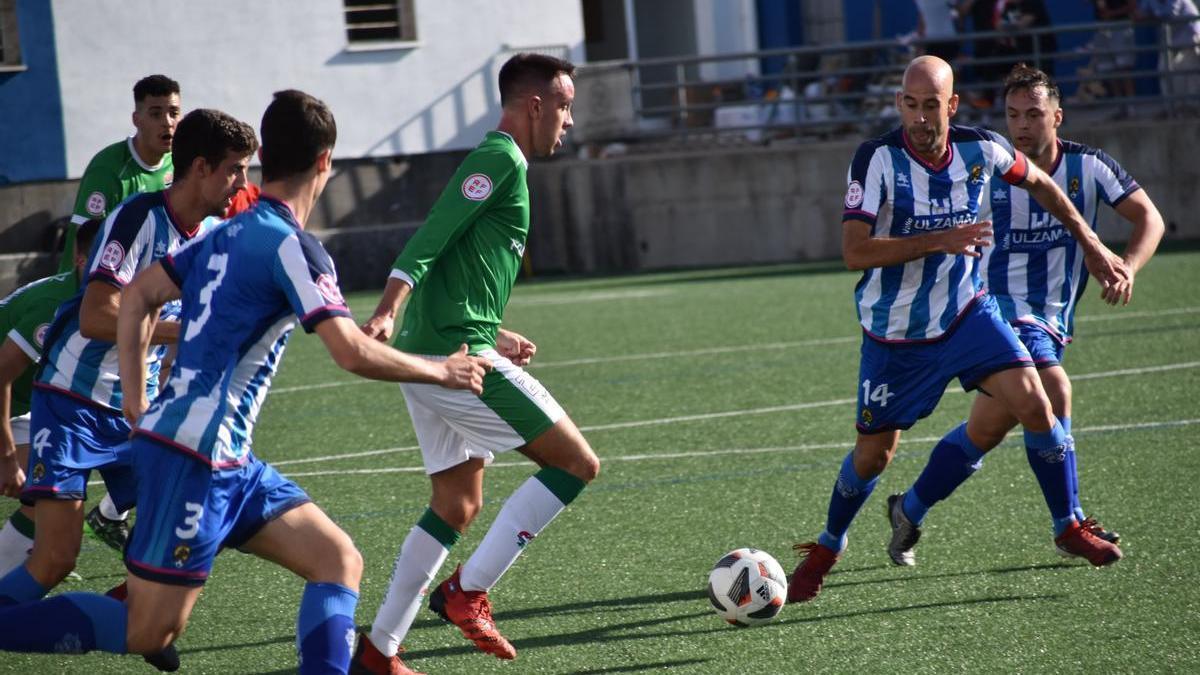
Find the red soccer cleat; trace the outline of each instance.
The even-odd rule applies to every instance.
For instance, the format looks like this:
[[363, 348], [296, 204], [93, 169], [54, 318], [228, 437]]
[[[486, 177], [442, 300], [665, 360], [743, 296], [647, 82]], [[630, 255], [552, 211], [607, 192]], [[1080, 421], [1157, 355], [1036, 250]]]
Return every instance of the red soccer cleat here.
[[1094, 566], [1099, 567], [1111, 564], [1121, 559], [1123, 555], [1119, 547], [1097, 536], [1089, 528], [1085, 528], [1079, 522], [1071, 522], [1067, 529], [1054, 540], [1059, 552], [1064, 555], [1084, 558]]
[[1094, 518], [1089, 517], [1079, 523], [1082, 527], [1101, 539], [1115, 545], [1119, 545], [1120, 541], [1120, 535], [1114, 531], [1107, 530]]
[[823, 580], [825, 576], [840, 557], [838, 553], [823, 545], [813, 542], [797, 544], [793, 547], [801, 556], [801, 561], [794, 571], [789, 584], [787, 599], [788, 603], [797, 602], [806, 602], [816, 597], [822, 588]]
[[444, 581], [430, 594], [429, 607], [444, 620], [457, 626], [466, 638], [474, 642], [475, 646], [480, 650], [506, 660], [516, 659], [516, 650], [497, 630], [492, 618], [490, 602], [485, 591], [464, 591], [460, 584], [461, 564], [449, 578]]
[[378, 650], [366, 635], [360, 633], [356, 650], [351, 662], [349, 671], [350, 675], [425, 675], [409, 668], [401, 659], [402, 647], [396, 655], [388, 657]]

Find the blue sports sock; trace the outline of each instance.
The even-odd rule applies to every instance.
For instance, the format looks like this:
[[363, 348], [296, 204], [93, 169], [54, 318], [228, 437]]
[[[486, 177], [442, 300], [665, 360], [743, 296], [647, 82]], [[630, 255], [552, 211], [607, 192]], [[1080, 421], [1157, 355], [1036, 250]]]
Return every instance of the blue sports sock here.
[[1056, 536], [1062, 533], [1070, 523], [1075, 521], [1071, 503], [1069, 474], [1067, 460], [1068, 438], [1061, 424], [1056, 419], [1050, 432], [1037, 433], [1026, 430], [1024, 434], [1028, 461], [1040, 485], [1054, 524], [1054, 529]]
[[354, 614], [359, 595], [345, 586], [332, 583], [309, 583], [305, 586], [297, 621], [297, 644], [300, 662], [299, 671], [302, 675], [325, 673], [346, 673], [349, 667], [355, 634]]
[[904, 514], [916, 525], [921, 524], [929, 508], [948, 497], [976, 471], [981, 467], [984, 452], [972, 443], [966, 433], [966, 422], [952, 430], [933, 448], [928, 462], [910, 489], [906, 492], [903, 504]]
[[11, 571], [0, 580], [0, 607], [24, 603], [38, 600], [44, 597], [49, 589], [45, 588], [30, 575], [23, 563]]
[[1079, 480], [1077, 464], [1077, 454], [1075, 450], [1074, 438], [1071, 434], [1071, 417], [1060, 417], [1059, 421], [1067, 435], [1068, 446], [1066, 459], [1070, 482], [1070, 494], [1072, 510], [1077, 520], [1081, 521], [1085, 519], [1079, 496]]
[[127, 610], [123, 603], [103, 595], [88, 593], [64, 593], [48, 599], [0, 608], [0, 650], [42, 653], [82, 653], [97, 650], [118, 654], [126, 653]]
[[825, 530], [818, 538], [819, 543], [835, 551], [840, 551], [846, 547], [846, 533], [852, 521], [875, 487], [878, 481], [878, 476], [868, 479], [859, 477], [853, 466], [853, 449], [843, 461], [831, 497]]

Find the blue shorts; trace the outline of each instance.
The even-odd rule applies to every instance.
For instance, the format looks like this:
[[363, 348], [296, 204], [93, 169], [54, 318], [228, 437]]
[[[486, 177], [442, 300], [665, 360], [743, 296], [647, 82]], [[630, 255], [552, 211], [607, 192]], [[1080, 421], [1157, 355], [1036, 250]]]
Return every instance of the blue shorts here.
[[30, 450], [26, 474], [28, 479], [21, 495], [22, 502], [29, 503], [44, 498], [85, 501], [87, 497], [87, 483], [92, 470], [99, 470], [118, 510], [125, 510], [133, 506], [136, 495], [136, 485], [130, 462], [129, 438], [130, 428], [122, 414], [58, 391], [34, 388], [31, 399]]
[[205, 583], [216, 556], [224, 548], [236, 548], [252, 538], [264, 525], [291, 509], [311, 501], [301, 488], [278, 473], [274, 468], [250, 455], [248, 463], [232, 468], [215, 470], [208, 465], [177, 450], [142, 436], [135, 436], [132, 444], [138, 483], [138, 518], [125, 552], [125, 564], [130, 573], [148, 580], [175, 585], [199, 586]]
[[856, 425], [860, 433], [868, 434], [907, 429], [934, 410], [950, 381], [957, 377], [965, 391], [973, 389], [990, 374], [1013, 367], [1028, 367], [1033, 365], [1029, 352], [1019, 340], [1015, 329], [1004, 321], [993, 298], [985, 295], [974, 302], [948, 333], [931, 342], [905, 343], [882, 342], [864, 334], [861, 354]]
[[1041, 369], [1060, 365], [1065, 349], [1065, 343], [1043, 326], [1037, 324], [1025, 322], [1013, 323], [1014, 328], [1018, 333], [1020, 341], [1025, 345], [1031, 356], [1036, 367]]

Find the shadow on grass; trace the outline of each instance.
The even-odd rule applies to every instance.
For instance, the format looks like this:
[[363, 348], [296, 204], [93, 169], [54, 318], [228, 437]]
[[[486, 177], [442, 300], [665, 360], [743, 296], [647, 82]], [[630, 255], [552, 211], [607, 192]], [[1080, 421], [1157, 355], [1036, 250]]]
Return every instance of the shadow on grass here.
[[[650, 619], [617, 623], [571, 632], [514, 640], [513, 644], [519, 650], [553, 647], [584, 643], [599, 643], [694, 636], [731, 630], [725, 624], [703, 629], [645, 632], [645, 628], [712, 615], [706, 603], [704, 610]], [[707, 602], [707, 593], [699, 590], [637, 596], [508, 611], [495, 614], [496, 622], [583, 612], [593, 613], [600, 609], [620, 609], [640, 605], [662, 605], [679, 602]], [[823, 614], [782, 619], [759, 629], [856, 617], [928, 609], [959, 607], [983, 604], [1059, 600], [1068, 596], [1058, 594], [1046, 595], [996, 596], [872, 609], [834, 614]], [[982, 574], [1006, 574], [1033, 571], [1076, 568], [1080, 566], [1062, 562], [947, 573], [831, 583], [827, 587], [839, 587], [958, 577]], [[179, 649], [182, 655], [295, 642], [294, 634], [253, 642]], [[406, 651], [405, 661], [475, 653], [475, 647], [464, 644], [456, 647]], [[411, 628], [450, 627], [439, 619], [424, 618], [414, 623]], [[592, 673], [634, 672], [658, 666], [639, 665], [605, 670], [588, 671]], [[842, 570], [842, 574], [890, 568], [889, 564]], [[370, 632], [370, 625], [357, 626], [360, 633]], [[692, 661], [656, 665], [690, 665]], [[290, 669], [273, 672], [295, 672]]]

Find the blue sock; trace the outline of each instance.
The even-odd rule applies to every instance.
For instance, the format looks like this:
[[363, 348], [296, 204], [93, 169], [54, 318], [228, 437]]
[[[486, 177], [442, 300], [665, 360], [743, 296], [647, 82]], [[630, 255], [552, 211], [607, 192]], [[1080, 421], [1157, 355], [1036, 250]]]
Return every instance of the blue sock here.
[[859, 477], [853, 466], [853, 449], [843, 461], [831, 497], [825, 530], [818, 538], [818, 543], [839, 552], [846, 547], [846, 533], [852, 521], [875, 487], [878, 481], [878, 476], [866, 480]]
[[359, 594], [341, 585], [332, 583], [309, 583], [305, 586], [297, 621], [297, 644], [300, 662], [299, 671], [302, 675], [325, 673], [346, 673], [349, 667], [355, 634], [354, 614]]
[[1077, 454], [1075, 450], [1074, 438], [1071, 434], [1071, 417], [1063, 417], [1058, 419], [1068, 437], [1068, 444], [1066, 460], [1068, 467], [1071, 491], [1070, 493], [1072, 510], [1077, 520], [1081, 521], [1085, 519], [1079, 496], [1079, 480], [1077, 464]]
[[20, 564], [0, 580], [0, 607], [34, 601], [43, 598], [49, 590], [36, 581], [29, 573], [24, 564]]
[[1037, 433], [1026, 430], [1024, 434], [1028, 461], [1040, 485], [1054, 524], [1055, 535], [1060, 535], [1075, 518], [1072, 508], [1070, 493], [1070, 481], [1067, 462], [1068, 438], [1061, 424], [1056, 419], [1050, 432]]
[[103, 595], [88, 593], [64, 593], [48, 599], [0, 608], [0, 650], [42, 653], [82, 653], [97, 650], [118, 654], [126, 653], [127, 610], [123, 603]]
[[905, 493], [903, 508], [905, 514], [916, 526], [921, 524], [929, 508], [948, 497], [977, 470], [981, 467], [984, 452], [972, 443], [966, 433], [966, 422], [951, 431], [933, 448], [928, 462], [910, 489]]

